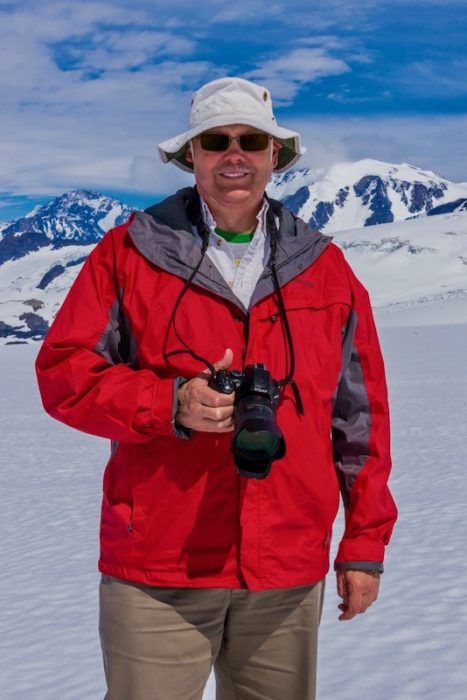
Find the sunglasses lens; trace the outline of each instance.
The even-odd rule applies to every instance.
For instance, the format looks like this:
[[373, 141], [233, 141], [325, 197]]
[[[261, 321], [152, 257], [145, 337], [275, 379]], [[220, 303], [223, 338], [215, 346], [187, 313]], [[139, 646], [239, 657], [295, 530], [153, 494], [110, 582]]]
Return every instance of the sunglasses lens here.
[[[226, 151], [229, 147], [231, 139], [227, 134], [219, 133], [211, 133], [207, 132], [201, 134], [199, 138], [202, 149], [207, 151], [218, 152]], [[251, 134], [245, 134], [238, 137], [238, 141], [242, 150], [251, 152], [265, 150], [269, 144], [270, 136], [265, 133], [255, 133]]]
[[218, 133], [204, 133], [200, 135], [200, 143], [203, 150], [210, 151], [216, 151], [218, 152], [225, 151], [229, 148], [230, 138], [226, 134]]
[[256, 133], [252, 134], [245, 134], [240, 136], [239, 140], [241, 148], [245, 151], [259, 151], [264, 150], [267, 148], [270, 138], [268, 134], [264, 133]]

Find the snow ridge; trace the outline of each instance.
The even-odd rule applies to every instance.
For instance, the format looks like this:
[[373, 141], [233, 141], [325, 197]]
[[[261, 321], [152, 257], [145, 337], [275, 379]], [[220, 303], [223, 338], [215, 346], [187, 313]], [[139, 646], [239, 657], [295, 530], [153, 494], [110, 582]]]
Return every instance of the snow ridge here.
[[338, 163], [326, 170], [298, 170], [274, 177], [268, 188], [268, 192], [271, 197], [282, 200], [292, 211], [310, 224], [313, 228], [329, 233], [350, 228], [357, 228], [402, 220], [427, 213], [435, 207], [467, 198], [467, 183], [453, 183], [430, 171], [426, 171], [406, 163], [396, 165], [369, 159], [364, 159], [353, 163], [346, 162]]

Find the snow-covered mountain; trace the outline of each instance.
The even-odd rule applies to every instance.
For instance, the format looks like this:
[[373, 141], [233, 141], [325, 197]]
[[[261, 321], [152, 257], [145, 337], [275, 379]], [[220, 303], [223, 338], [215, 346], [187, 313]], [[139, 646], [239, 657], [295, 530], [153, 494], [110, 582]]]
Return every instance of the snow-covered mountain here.
[[133, 209], [118, 201], [89, 190], [76, 190], [54, 199], [44, 206], [37, 206], [27, 215], [8, 225], [2, 230], [0, 244], [0, 265], [9, 260], [19, 259], [24, 255], [44, 247], [55, 249], [70, 245], [85, 245], [98, 242], [108, 229], [127, 220]]
[[[390, 165], [373, 161], [360, 161], [359, 163], [339, 164], [326, 171], [293, 171], [274, 178], [269, 189], [270, 195], [283, 200], [295, 211], [316, 226], [316, 216], [328, 217], [321, 227], [327, 233], [335, 232], [334, 241], [344, 249], [356, 273], [371, 292], [373, 304], [379, 311], [400, 309], [416, 304], [454, 300], [460, 303], [460, 314], [467, 313], [467, 183], [456, 184], [408, 165]], [[29, 215], [6, 227], [0, 235], [0, 343], [19, 342], [42, 338], [88, 254], [107, 229], [126, 220], [132, 210], [124, 204], [89, 191], [76, 191], [58, 198], [43, 207], [37, 207]]]
[[76, 190], [58, 197], [43, 206], [37, 206], [26, 216], [4, 226], [0, 233], [0, 338], [21, 341], [42, 338], [47, 330], [50, 323], [88, 254], [108, 229], [127, 220], [133, 209], [121, 202], [89, 190]]
[[2, 240], [3, 236], [3, 231], [10, 226], [13, 222], [0, 222], [0, 241]]
[[41, 339], [46, 333], [68, 290], [75, 279], [84, 261], [93, 248], [95, 244], [85, 246], [71, 245], [56, 249], [52, 245], [42, 247], [15, 260], [10, 260], [0, 265], [0, 342], [24, 341]]
[[467, 183], [454, 183], [435, 174], [407, 164], [397, 165], [366, 159], [356, 162], [338, 163], [326, 170], [294, 170], [274, 177], [268, 188], [269, 195], [281, 200], [296, 214], [316, 228], [326, 233], [403, 220], [428, 213], [442, 207], [437, 213], [448, 213], [467, 200]]

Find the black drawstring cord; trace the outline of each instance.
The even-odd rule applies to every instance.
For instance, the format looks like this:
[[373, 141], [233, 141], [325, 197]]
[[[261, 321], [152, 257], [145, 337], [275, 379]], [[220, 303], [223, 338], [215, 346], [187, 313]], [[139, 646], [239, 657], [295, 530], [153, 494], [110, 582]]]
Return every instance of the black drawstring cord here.
[[[199, 196], [195, 187], [193, 196], [187, 205], [187, 213], [190, 220], [195, 225], [202, 240], [201, 254], [200, 259], [179, 293], [176, 300], [168, 323], [163, 352], [165, 359], [180, 354], [189, 354], [194, 359], [204, 364], [213, 375], [216, 369], [209, 361], [194, 352], [183, 339], [176, 328], [176, 313], [183, 297], [199, 269], [208, 248], [210, 232], [202, 215]], [[303, 402], [297, 385], [293, 377], [295, 369], [295, 357], [292, 337], [275, 265], [277, 246], [278, 231], [272, 211], [268, 217], [271, 255], [271, 268], [273, 285], [277, 300], [279, 312], [286, 336], [288, 348], [289, 370], [286, 377], [282, 380], [277, 382], [280, 387], [290, 383], [293, 392], [297, 410], [300, 415], [304, 415]], [[184, 346], [184, 350], [177, 350], [165, 353], [171, 326], [180, 343]]]
[[304, 411], [302, 399], [297, 385], [293, 377], [295, 369], [295, 356], [292, 336], [288, 320], [275, 265], [277, 246], [277, 237], [278, 233], [276, 225], [274, 220], [274, 224], [270, 226], [271, 269], [274, 289], [276, 294], [279, 312], [284, 329], [286, 335], [289, 353], [289, 370], [286, 377], [278, 382], [279, 387], [290, 383], [293, 392], [297, 410], [300, 415], [304, 415]]
[[[197, 229], [202, 241], [201, 254], [200, 259], [179, 293], [176, 300], [170, 317], [164, 342], [163, 356], [166, 359], [179, 354], [188, 354], [196, 360], [206, 365], [213, 375], [216, 371], [214, 366], [207, 360], [193, 351], [183, 339], [177, 329], [176, 324], [176, 314], [181, 301], [200, 267], [208, 248], [210, 232], [205, 223], [201, 213], [200, 207], [198, 205], [198, 211], [193, 211], [193, 203], [189, 202], [192, 207], [193, 222]], [[172, 327], [179, 342], [184, 346], [185, 350], [177, 350], [166, 353], [169, 332]], [[198, 197], [197, 192], [194, 196]]]

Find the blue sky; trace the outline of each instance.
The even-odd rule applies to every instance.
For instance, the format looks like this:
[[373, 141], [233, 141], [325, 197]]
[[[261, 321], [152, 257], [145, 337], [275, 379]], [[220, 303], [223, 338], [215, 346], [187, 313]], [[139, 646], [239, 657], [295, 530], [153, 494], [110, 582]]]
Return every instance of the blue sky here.
[[240, 75], [270, 87], [279, 123], [299, 130], [308, 151], [298, 166], [326, 167], [337, 161], [374, 158], [391, 162], [408, 162], [458, 181], [467, 181], [467, 0], [328, 0], [324, 2], [267, 0], [175, 2], [171, 0], [133, 1], [0, 0], [0, 222], [28, 212], [37, 203], [74, 188], [93, 188], [142, 207], [192, 181], [190, 176], [157, 160], [156, 143], [185, 130], [191, 93], [206, 81], [226, 75]]

